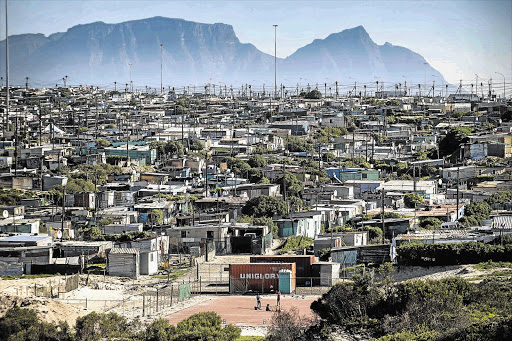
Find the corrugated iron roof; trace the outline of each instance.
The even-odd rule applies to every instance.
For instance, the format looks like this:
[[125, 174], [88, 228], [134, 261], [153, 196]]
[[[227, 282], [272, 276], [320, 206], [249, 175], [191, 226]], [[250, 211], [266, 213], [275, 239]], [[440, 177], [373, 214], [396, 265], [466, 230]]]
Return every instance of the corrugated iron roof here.
[[110, 250], [110, 254], [137, 254], [139, 253], [139, 249], [131, 248], [114, 248]]
[[512, 229], [512, 216], [498, 216], [493, 218], [492, 225], [493, 228], [506, 229]]

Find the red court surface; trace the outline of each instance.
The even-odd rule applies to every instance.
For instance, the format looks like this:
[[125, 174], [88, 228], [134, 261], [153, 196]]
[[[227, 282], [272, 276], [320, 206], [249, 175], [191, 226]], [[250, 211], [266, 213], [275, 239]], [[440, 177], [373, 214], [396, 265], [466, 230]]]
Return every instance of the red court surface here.
[[[216, 312], [224, 319], [226, 324], [232, 324], [240, 326], [265, 326], [271, 323], [273, 312], [269, 312], [265, 311], [266, 304], [270, 304], [271, 308], [275, 309], [276, 301], [276, 295], [272, 296], [261, 296], [261, 303], [262, 310], [255, 310], [256, 300], [256, 296], [237, 296], [215, 297], [211, 300], [189, 307], [174, 313], [166, 317], [172, 324], [176, 324], [194, 314], [201, 312], [212, 311]], [[310, 304], [314, 299], [310, 298], [304, 299], [299, 299], [291, 297], [281, 297], [281, 310], [287, 310], [295, 306], [301, 315], [311, 318], [315, 315], [310, 309]]]

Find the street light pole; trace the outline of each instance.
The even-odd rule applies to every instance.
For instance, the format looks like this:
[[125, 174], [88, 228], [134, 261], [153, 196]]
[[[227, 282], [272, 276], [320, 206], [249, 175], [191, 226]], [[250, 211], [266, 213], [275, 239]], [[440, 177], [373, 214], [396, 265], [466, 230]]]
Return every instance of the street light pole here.
[[163, 92], [163, 59], [162, 55], [163, 51], [163, 44], [160, 44], [160, 50], [161, 72], [161, 84], [160, 89], [161, 95]]
[[275, 42], [275, 54], [274, 58], [275, 64], [275, 82], [274, 80], [275, 90], [274, 94], [277, 98], [277, 37], [277, 24], [274, 24]]
[[129, 70], [130, 86], [131, 92], [133, 92], [132, 81], [132, 76], [131, 69], [132, 63], [127, 64], [129, 65]]
[[497, 74], [501, 75], [503, 78], [503, 100], [505, 100], [505, 77], [502, 73], [498, 72], [494, 72]]

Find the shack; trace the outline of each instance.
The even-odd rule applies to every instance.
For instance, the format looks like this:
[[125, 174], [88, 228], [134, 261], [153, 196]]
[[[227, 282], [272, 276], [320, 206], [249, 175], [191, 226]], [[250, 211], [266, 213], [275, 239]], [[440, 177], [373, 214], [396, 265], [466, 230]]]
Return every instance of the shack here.
[[128, 248], [115, 248], [110, 250], [108, 254], [108, 272], [110, 276], [127, 277], [137, 279], [140, 274], [140, 255], [138, 249]]

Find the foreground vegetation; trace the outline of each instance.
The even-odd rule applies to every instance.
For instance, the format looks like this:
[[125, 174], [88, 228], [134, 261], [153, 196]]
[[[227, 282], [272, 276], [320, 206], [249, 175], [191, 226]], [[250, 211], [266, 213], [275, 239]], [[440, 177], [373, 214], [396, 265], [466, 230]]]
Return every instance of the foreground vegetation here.
[[0, 339], [12, 341], [33, 340], [86, 341], [112, 340], [171, 341], [215, 340], [224, 341], [236, 341], [240, 337], [241, 329], [233, 325], [222, 326], [221, 318], [216, 313], [206, 312], [195, 314], [179, 323], [175, 326], [170, 324], [168, 320], [162, 319], [157, 319], [147, 326], [142, 325], [138, 320], [130, 321], [125, 318], [114, 313], [100, 314], [93, 312], [76, 320], [76, 325], [73, 331], [67, 323], [58, 324], [46, 322], [40, 319], [34, 310], [16, 307], [7, 311], [6, 315], [0, 319]]
[[511, 279], [488, 278], [479, 283], [474, 283], [458, 278], [452, 278], [435, 281], [410, 281], [391, 285], [386, 281], [376, 281], [369, 275], [356, 277], [354, 282], [338, 284], [311, 305], [312, 309], [322, 318], [322, 322], [307, 332], [304, 340], [325, 339], [316, 337], [319, 329], [325, 332], [337, 326], [355, 333], [362, 333], [383, 341], [416, 340], [506, 340], [512, 339], [512, 298], [512, 283]]

